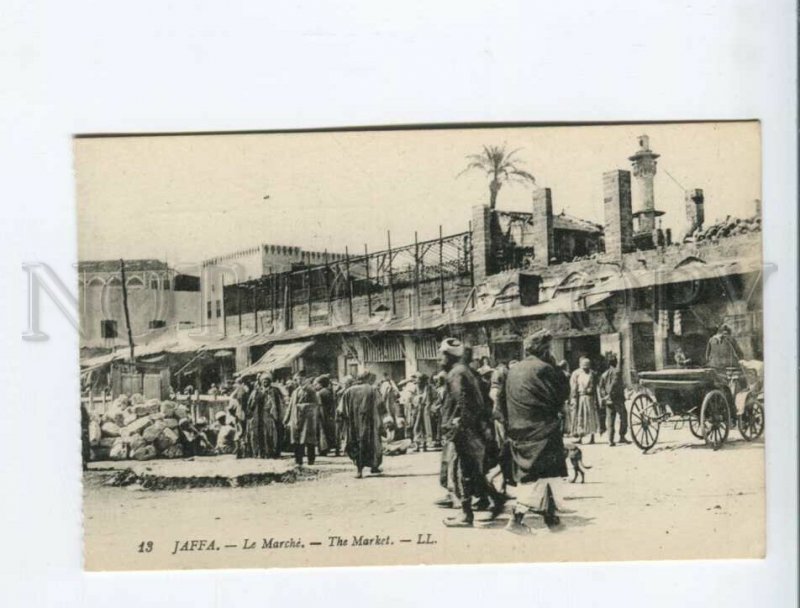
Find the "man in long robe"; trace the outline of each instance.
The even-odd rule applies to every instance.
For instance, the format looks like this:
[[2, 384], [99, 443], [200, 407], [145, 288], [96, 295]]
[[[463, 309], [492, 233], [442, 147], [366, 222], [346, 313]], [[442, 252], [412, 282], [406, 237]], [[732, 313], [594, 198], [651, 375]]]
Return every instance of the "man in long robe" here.
[[249, 398], [249, 390], [244, 381], [240, 378], [236, 378], [233, 389], [229, 397], [228, 411], [236, 420], [236, 458], [242, 458], [251, 456], [249, 449], [246, 432], [247, 416], [246, 412]]
[[567, 380], [562, 371], [557, 368], [550, 352], [551, 334], [544, 329], [525, 339], [526, 358], [509, 369], [505, 394], [505, 418], [507, 422], [506, 431], [512, 457], [512, 475], [518, 486], [518, 495], [513, 518], [506, 529], [513, 532], [528, 532], [529, 528], [523, 524], [523, 517], [530, 511], [542, 514], [548, 527], [559, 525], [559, 520], [555, 513], [558, 507], [558, 486], [561, 478], [567, 475], [560, 419], [563, 403], [570, 391]]
[[378, 389], [373, 384], [373, 375], [365, 371], [360, 374], [356, 382], [344, 391], [340, 405], [346, 445], [346, 452], [357, 468], [357, 478], [363, 478], [363, 468], [369, 467], [371, 473], [381, 473], [380, 466], [382, 462], [383, 448], [381, 440], [381, 431], [383, 415], [383, 399]]
[[283, 429], [282, 421], [283, 415], [283, 396], [279, 389], [272, 385], [272, 377], [268, 374], [264, 374], [259, 377], [258, 384], [251, 394], [248, 404], [247, 442], [250, 456], [257, 458], [280, 458]]
[[598, 404], [597, 383], [597, 376], [591, 368], [591, 360], [584, 356], [579, 358], [579, 367], [572, 374], [570, 378], [571, 426], [571, 435], [578, 437], [577, 443], [582, 443], [583, 436], [587, 434], [590, 436], [589, 443], [593, 444], [595, 440], [594, 434], [603, 431], [600, 421]]
[[297, 386], [291, 395], [288, 408], [284, 417], [284, 426], [288, 429], [289, 441], [293, 447], [296, 465], [301, 466], [306, 455], [309, 465], [313, 465], [316, 457], [316, 449], [318, 441], [318, 428], [320, 404], [318, 396], [309, 379], [298, 378]]
[[482, 392], [477, 377], [462, 360], [464, 353], [464, 348], [460, 341], [454, 338], [446, 338], [440, 346], [440, 362], [447, 375], [444, 404], [442, 408], [443, 427], [445, 432], [445, 439], [454, 447], [457, 465], [456, 478], [462, 513], [461, 517], [444, 519], [443, 523], [449, 527], [472, 527], [474, 520], [472, 504], [473, 499], [488, 496], [492, 499], [491, 519], [496, 518], [503, 510], [506, 499], [487, 480], [485, 474], [486, 451], [488, 443], [494, 440], [489, 410], [483, 401]]
[[327, 455], [330, 450], [334, 449], [336, 456], [339, 456], [340, 450], [336, 437], [336, 399], [330, 385], [330, 378], [327, 374], [317, 377], [315, 383], [320, 405], [320, 455]]

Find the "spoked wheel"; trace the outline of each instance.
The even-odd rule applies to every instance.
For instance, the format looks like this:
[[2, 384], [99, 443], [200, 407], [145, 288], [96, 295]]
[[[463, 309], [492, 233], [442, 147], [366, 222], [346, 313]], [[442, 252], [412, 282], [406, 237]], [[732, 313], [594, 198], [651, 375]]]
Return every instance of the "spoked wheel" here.
[[690, 418], [689, 423], [689, 428], [692, 435], [698, 439], [704, 439], [704, 434], [703, 434], [699, 415]]
[[755, 400], [751, 400], [746, 404], [743, 412], [739, 417], [738, 426], [740, 433], [745, 440], [751, 441], [759, 437], [764, 432], [764, 410], [762, 405]]
[[654, 400], [648, 395], [643, 393], [635, 397], [631, 406], [629, 418], [629, 423], [631, 434], [635, 444], [645, 452], [654, 446], [657, 440], [659, 432], [660, 424], [658, 420], [658, 409]]
[[719, 390], [712, 390], [705, 397], [702, 404], [701, 413], [701, 426], [703, 435], [705, 442], [716, 450], [727, 440], [730, 428], [730, 414], [727, 400], [723, 392]]

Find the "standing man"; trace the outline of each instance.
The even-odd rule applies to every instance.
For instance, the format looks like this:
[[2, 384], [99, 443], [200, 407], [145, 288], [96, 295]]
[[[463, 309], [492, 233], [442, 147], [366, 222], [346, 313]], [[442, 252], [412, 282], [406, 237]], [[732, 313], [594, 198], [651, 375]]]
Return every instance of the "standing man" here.
[[416, 377], [416, 393], [412, 398], [416, 403], [416, 412], [414, 428], [414, 440], [416, 444], [416, 451], [427, 451], [428, 441], [433, 441], [433, 436], [431, 418], [431, 409], [435, 404], [437, 400], [437, 393], [429, 382], [428, 376], [423, 373], [419, 373]]
[[382, 472], [380, 468], [383, 452], [381, 433], [383, 414], [382, 407], [383, 401], [379, 390], [373, 385], [374, 375], [365, 370], [359, 374], [355, 383], [344, 391], [340, 405], [340, 414], [345, 436], [346, 452], [357, 468], [357, 478], [363, 478], [363, 468], [369, 467], [371, 473], [378, 474]]
[[486, 480], [484, 467], [487, 443], [493, 439], [491, 423], [487, 407], [484, 403], [477, 377], [464, 362], [464, 347], [458, 339], [446, 338], [440, 346], [440, 362], [447, 375], [444, 404], [442, 408], [443, 427], [448, 441], [453, 445], [457, 462], [456, 480], [462, 511], [461, 517], [445, 519], [443, 523], [449, 527], [472, 527], [474, 520], [472, 505], [473, 498], [488, 496], [492, 499], [490, 519], [494, 519], [503, 511], [506, 499]]
[[248, 394], [249, 390], [247, 386], [241, 378], [237, 377], [234, 383], [234, 387], [229, 397], [228, 411], [236, 420], [236, 458], [249, 457], [246, 430], [247, 418], [245, 409], [248, 404]]
[[606, 356], [608, 368], [601, 376], [598, 388], [598, 393], [601, 405], [605, 407], [606, 421], [606, 427], [609, 434], [609, 446], [615, 446], [615, 421], [618, 415], [620, 420], [619, 439], [620, 444], [629, 444], [625, 436], [627, 432], [627, 414], [624, 402], [624, 385], [618, 369], [618, 360], [616, 354], [609, 352]]
[[499, 450], [499, 454], [502, 476], [502, 492], [506, 494], [508, 482], [513, 482], [511, 475], [511, 460], [507, 438], [507, 428], [506, 385], [509, 369], [505, 362], [499, 361], [491, 376], [489, 397], [492, 405], [492, 417], [494, 428], [495, 441]]
[[291, 395], [289, 404], [284, 419], [284, 425], [289, 431], [289, 440], [294, 449], [295, 461], [298, 466], [302, 466], [304, 454], [308, 457], [308, 465], [313, 465], [316, 457], [316, 449], [318, 437], [319, 399], [309, 380], [298, 376], [297, 381], [297, 387]]
[[264, 379], [265, 375], [261, 373], [258, 377], [255, 387], [250, 393], [247, 403], [246, 436], [246, 456], [256, 458], [266, 458], [266, 448], [265, 441], [266, 437], [265, 426], [266, 393], [264, 389]]
[[546, 330], [540, 330], [525, 339], [524, 346], [526, 358], [509, 369], [506, 385], [506, 409], [507, 433], [512, 459], [512, 476], [520, 487], [513, 517], [506, 529], [515, 533], [527, 533], [531, 531], [523, 522], [524, 516], [530, 511], [543, 515], [546, 526], [551, 528], [561, 523], [555, 512], [559, 509], [558, 490], [560, 478], [567, 475], [560, 421], [563, 404], [569, 393], [569, 386], [563, 372], [557, 368], [550, 352], [551, 333]]
[[320, 404], [321, 432], [321, 440], [324, 436], [325, 444], [324, 451], [320, 445], [320, 455], [327, 455], [332, 447], [338, 457], [340, 452], [339, 445], [336, 439], [336, 399], [332, 389], [329, 375], [325, 374], [318, 377], [315, 383]]
[[706, 351], [706, 365], [719, 371], [724, 373], [727, 368], [739, 368], [739, 362], [743, 357], [741, 349], [733, 337], [729, 324], [723, 323], [718, 329], [717, 333], [709, 339]]
[[584, 435], [590, 435], [589, 443], [594, 445], [595, 439], [594, 435], [600, 431], [599, 417], [597, 403], [597, 385], [596, 376], [591, 367], [591, 362], [588, 357], [582, 356], [579, 361], [579, 368], [572, 373], [570, 380], [571, 424], [571, 435], [578, 437], [577, 443], [581, 443]]

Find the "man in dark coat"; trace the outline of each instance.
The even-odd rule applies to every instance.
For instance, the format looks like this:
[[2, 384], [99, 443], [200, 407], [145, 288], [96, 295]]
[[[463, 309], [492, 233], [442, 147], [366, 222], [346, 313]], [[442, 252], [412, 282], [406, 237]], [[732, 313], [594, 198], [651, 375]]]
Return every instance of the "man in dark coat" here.
[[358, 377], [355, 383], [343, 392], [340, 407], [340, 414], [344, 429], [346, 452], [357, 468], [357, 478], [363, 478], [363, 468], [369, 467], [371, 473], [377, 474], [381, 472], [380, 466], [382, 462], [383, 448], [381, 438], [381, 432], [383, 416], [383, 401], [380, 391], [373, 385], [374, 375], [365, 370]]
[[741, 349], [733, 337], [731, 329], [728, 324], [723, 323], [719, 328], [716, 334], [709, 339], [706, 351], [706, 365], [723, 373], [729, 368], [739, 368], [739, 360], [743, 359], [743, 354]]
[[609, 446], [615, 446], [615, 426], [616, 418], [619, 417], [619, 444], [625, 444], [629, 443], [625, 436], [627, 432], [627, 414], [624, 401], [624, 386], [621, 374], [618, 368], [618, 360], [616, 354], [609, 352], [606, 356], [608, 367], [605, 372], [601, 375], [598, 387], [598, 393], [601, 405], [605, 407], [606, 425], [609, 435]]
[[340, 451], [336, 436], [336, 398], [331, 387], [330, 377], [326, 374], [318, 377], [315, 382], [315, 386], [320, 404], [320, 455], [326, 456], [333, 447], [336, 456], [339, 456]]
[[549, 528], [560, 523], [555, 513], [558, 507], [557, 497], [554, 491], [560, 478], [565, 477], [567, 473], [560, 421], [563, 404], [569, 393], [569, 386], [563, 373], [557, 368], [550, 352], [551, 334], [543, 329], [525, 339], [526, 358], [509, 369], [506, 383], [505, 402], [508, 440], [512, 456], [512, 474], [519, 488], [513, 519], [509, 521], [508, 530], [517, 533], [530, 531], [523, 523], [524, 515], [530, 511], [542, 514]]
[[442, 408], [442, 417], [445, 439], [454, 446], [457, 463], [456, 479], [462, 511], [461, 517], [445, 519], [443, 523], [449, 527], [472, 527], [474, 519], [472, 504], [473, 498], [490, 497], [492, 502], [490, 519], [494, 519], [504, 510], [505, 498], [487, 480], [485, 474], [486, 450], [488, 443], [494, 439], [489, 410], [484, 403], [477, 377], [463, 362], [464, 348], [461, 342], [454, 338], [446, 338], [440, 346], [440, 361], [447, 374], [444, 404]]

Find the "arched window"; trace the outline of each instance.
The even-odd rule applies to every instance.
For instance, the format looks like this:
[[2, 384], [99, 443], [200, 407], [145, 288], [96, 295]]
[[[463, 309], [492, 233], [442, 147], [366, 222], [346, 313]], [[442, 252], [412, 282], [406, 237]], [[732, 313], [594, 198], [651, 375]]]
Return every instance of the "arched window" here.
[[127, 287], [130, 288], [143, 288], [144, 284], [140, 278], [136, 277], [131, 277], [131, 278], [127, 280]]
[[106, 285], [110, 287], [121, 287], [121, 281], [118, 277], [114, 276], [107, 281]]
[[102, 287], [105, 285], [105, 281], [102, 278], [98, 277], [94, 277], [88, 282], [87, 287]]

